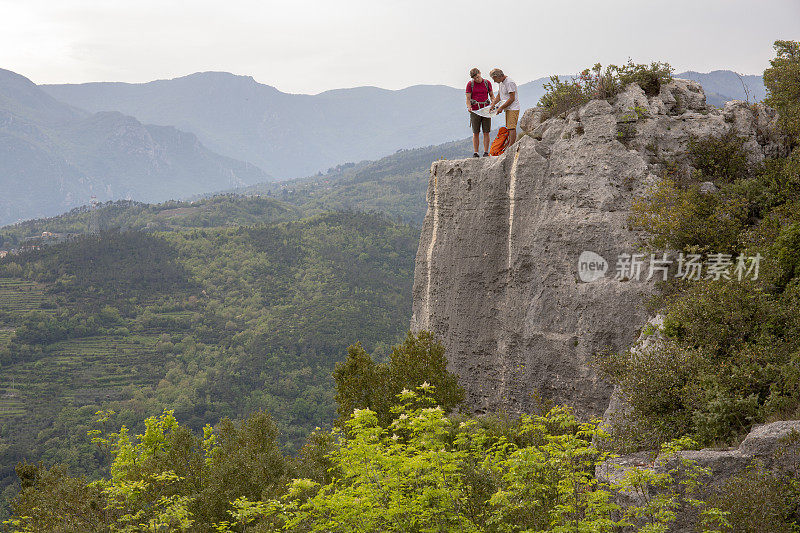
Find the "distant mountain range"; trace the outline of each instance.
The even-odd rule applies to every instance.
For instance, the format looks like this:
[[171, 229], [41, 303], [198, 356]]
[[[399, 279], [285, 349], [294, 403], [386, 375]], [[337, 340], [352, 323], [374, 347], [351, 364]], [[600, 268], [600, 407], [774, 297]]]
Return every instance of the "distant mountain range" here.
[[763, 100], [766, 95], [766, 89], [761, 75], [741, 75], [728, 70], [718, 70], [706, 74], [690, 71], [683, 72], [675, 75], [675, 77], [694, 80], [703, 86], [707, 99], [707, 103], [720, 107], [726, 102], [732, 100], [741, 100], [755, 102]]
[[368, 87], [328, 91], [314, 96], [283, 93], [273, 87], [258, 83], [250, 77], [218, 72], [204, 72], [170, 80], [162, 80], [141, 84], [113, 83], [92, 83], [76, 85], [47, 85], [42, 87], [51, 96], [75, 106], [95, 112], [114, 110], [136, 117], [146, 123], [169, 125], [194, 133], [212, 149], [234, 158], [249, 161], [280, 179], [305, 176], [343, 162], [377, 158], [394, 152], [398, 149], [437, 144], [464, 136], [469, 125], [461, 91], [445, 86], [416, 86], [397, 91]]
[[[395, 91], [371, 87], [332, 90], [315, 95], [288, 94], [255, 81], [252, 77], [220, 72], [203, 72], [173, 79], [138, 84], [122, 83], [94, 83], [41, 86], [45, 91], [56, 99], [92, 112], [116, 111], [133, 116], [146, 123], [172, 126], [195, 134], [209, 148], [227, 156], [253, 163], [279, 179], [307, 176], [344, 162], [378, 158], [402, 149], [437, 144], [462, 138], [469, 133], [461, 89], [438, 85], [418, 85]], [[715, 71], [707, 74], [684, 72], [675, 76], [700, 80], [710, 95], [710, 103], [718, 105], [725, 100], [745, 98], [738, 76], [730, 71]], [[522, 107], [533, 107], [544, 92], [543, 85], [549, 78], [541, 78], [518, 86]], [[762, 98], [765, 91], [759, 76], [745, 76], [743, 80], [753, 95]]]
[[115, 111], [91, 113], [57, 101], [25, 77], [6, 70], [0, 70], [0, 224], [41, 216], [52, 215], [89, 202], [91, 195], [100, 201], [122, 198], [155, 201], [206, 191], [261, 182], [270, 179], [264, 171], [250, 164], [219, 155], [205, 148], [194, 134], [178, 130], [171, 126], [145, 125], [134, 118]]
[[[397, 158], [412, 157], [417, 175], [420, 153], [444, 153], [453, 158], [453, 145], [440, 151], [439, 144], [463, 138], [469, 133], [462, 90], [439, 85], [419, 85], [396, 91], [367, 87], [333, 90], [314, 95], [288, 94], [244, 76], [218, 72], [198, 73], [183, 77], [140, 84], [100, 83], [37, 86], [21, 75], [0, 70], [0, 224], [59, 213], [86, 203], [93, 194], [100, 201], [122, 198], [153, 202], [245, 186], [271, 180], [314, 175], [343, 163], [377, 159], [405, 149], [427, 146], [435, 148], [426, 152], [402, 153]], [[710, 103], [718, 106], [731, 99], [760, 100], [766, 94], [760, 76], [741, 76], [727, 70], [707, 73], [681, 72], [675, 76], [698, 80], [705, 88]], [[544, 92], [545, 77], [518, 86], [523, 108], [534, 106]], [[419, 214], [406, 211], [403, 218], [417, 219]], [[360, 175], [375, 169], [363, 163]]]
[[7, 226], [0, 226], [0, 250], [14, 249], [27, 239], [38, 237], [44, 232], [63, 234], [81, 234], [91, 232], [93, 223], [96, 230], [174, 231], [189, 227], [238, 226], [283, 222], [334, 211], [380, 212], [394, 220], [416, 226], [421, 225], [427, 209], [425, 198], [431, 160], [461, 158], [471, 147], [471, 139], [397, 152], [375, 161], [342, 164], [323, 174], [278, 182], [268, 182], [190, 197], [183, 201], [171, 201], [155, 204], [128, 200], [108, 201], [95, 207], [81, 206], [56, 216], [33, 219]]

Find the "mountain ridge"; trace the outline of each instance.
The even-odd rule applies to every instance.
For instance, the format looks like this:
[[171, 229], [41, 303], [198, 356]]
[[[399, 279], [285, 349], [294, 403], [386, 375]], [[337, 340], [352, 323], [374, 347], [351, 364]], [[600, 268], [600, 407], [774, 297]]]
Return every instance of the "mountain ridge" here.
[[[369, 87], [326, 91], [317, 95], [294, 95], [281, 92], [271, 86], [256, 82], [250, 77], [205, 72], [173, 79], [142, 84], [98, 83], [78, 85], [49, 85], [42, 88], [57, 99], [92, 111], [117, 110], [148, 123], [171, 125], [197, 134], [201, 141], [220, 153], [255, 164], [272, 174], [284, 178], [311, 175], [323, 168], [350, 160], [372, 159], [392, 153], [397, 149], [436, 144], [463, 136], [463, 127], [453, 125], [452, 114], [463, 111], [460, 100], [452, 98], [454, 89], [443, 86], [412, 87], [399, 92]], [[419, 113], [420, 102], [428, 102], [434, 110], [427, 122], [438, 125], [429, 133], [418, 119], [408, 126], [402, 126], [404, 119]], [[371, 128], [362, 125], [368, 117], [383, 113], [385, 121]], [[306, 133], [308, 128], [313, 128], [313, 136]]]
[[157, 201], [211, 189], [250, 184], [267, 180], [269, 176], [253, 165], [214, 153], [203, 145], [194, 134], [169, 126], [144, 124], [135, 118], [116, 111], [92, 113], [58, 101], [25, 77], [7, 70], [0, 70], [0, 173], [3, 194], [0, 201], [0, 224], [22, 219], [56, 214], [85, 203], [93, 196], [99, 201], [132, 197], [142, 200]]
[[[469, 132], [463, 104], [463, 89], [440, 85], [414, 85], [396, 90], [370, 86], [332, 89], [315, 94], [295, 94], [283, 92], [273, 86], [256, 81], [253, 77], [217, 71], [205, 71], [174, 78], [142, 83], [103, 82], [41, 85], [42, 89], [57, 99], [90, 111], [117, 110], [148, 123], [173, 126], [196, 134], [201, 141], [215, 151], [233, 158], [254, 163], [279, 179], [302, 177], [345, 162], [377, 159], [403, 149], [440, 144], [462, 138]], [[710, 103], [717, 105], [739, 96], [727, 78], [736, 75], [728, 70], [703, 74]], [[549, 76], [518, 85], [522, 107], [533, 107], [544, 92], [543, 84], [549, 82]], [[756, 83], [755, 76], [750, 76], [747, 83]], [[716, 78], [726, 78], [716, 85]], [[675, 75], [693, 74], [689, 71]]]

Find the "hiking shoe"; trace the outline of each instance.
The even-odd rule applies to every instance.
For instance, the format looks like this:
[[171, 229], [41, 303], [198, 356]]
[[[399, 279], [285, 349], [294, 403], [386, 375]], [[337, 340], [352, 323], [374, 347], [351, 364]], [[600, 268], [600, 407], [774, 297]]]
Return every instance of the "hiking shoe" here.
[[488, 157], [489, 155], [489, 153], [488, 152], [484, 152], [483, 155], [483, 157]]
[[476, 157], [480, 157], [478, 153], [476, 151], [473, 155], [473, 157], [478, 158]]

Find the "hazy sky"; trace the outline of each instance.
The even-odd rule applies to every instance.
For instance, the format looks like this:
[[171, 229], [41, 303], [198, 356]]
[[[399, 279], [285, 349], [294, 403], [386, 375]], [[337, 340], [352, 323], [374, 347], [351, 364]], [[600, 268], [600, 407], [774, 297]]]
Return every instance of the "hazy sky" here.
[[325, 1], [203, 0], [0, 0], [0, 66], [27, 76], [37, 83], [104, 81], [138, 82], [177, 77], [198, 71], [219, 70], [248, 75], [290, 93], [316, 93], [326, 89], [370, 85], [393, 89], [419, 84], [442, 84], [458, 87], [466, 83], [468, 69], [476, 65], [485, 72], [498, 65], [520, 84], [553, 73], [570, 74], [597, 63], [623, 63], [629, 56], [638, 62], [668, 60], [678, 71], [690, 69], [704, 72], [723, 68], [759, 75], [773, 55], [772, 42], [777, 39], [800, 39], [800, 0], [671, 0], [666, 2], [643, 0], [450, 1], [446, 0], [329, 0]]

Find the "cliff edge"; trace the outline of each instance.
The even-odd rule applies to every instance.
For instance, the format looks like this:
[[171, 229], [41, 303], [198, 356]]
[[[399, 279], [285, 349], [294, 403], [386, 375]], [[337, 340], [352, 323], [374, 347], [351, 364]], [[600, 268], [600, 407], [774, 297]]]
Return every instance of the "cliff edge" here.
[[[540, 108], [529, 109], [520, 122], [521, 138], [500, 157], [433, 162], [427, 194], [428, 206], [416, 259], [411, 330], [433, 330], [445, 344], [450, 365], [467, 391], [467, 404], [477, 413], [503, 409], [513, 413], [533, 410], [543, 400], [572, 406], [580, 417], [600, 416], [608, 404], [612, 386], [600, 379], [591, 364], [595, 354], [605, 350], [622, 350], [634, 342], [647, 319], [646, 298], [655, 292], [655, 278], [647, 281], [649, 265], [645, 262], [638, 280], [631, 272], [617, 272], [618, 256], [638, 252], [639, 235], [628, 227], [631, 202], [659, 180], [668, 165], [691, 171], [686, 155], [689, 138], [734, 132], [744, 138], [748, 155], [754, 162], [780, 153], [784, 144], [775, 132], [776, 114], [762, 105], [731, 101], [722, 109], [708, 107], [701, 87], [693, 81], [677, 80], [662, 86], [658, 95], [648, 98], [638, 85], [630, 85], [612, 101], [594, 100], [564, 115], [543, 121]], [[593, 252], [598, 279], [588, 281], [579, 271], [578, 259], [583, 252]]]

